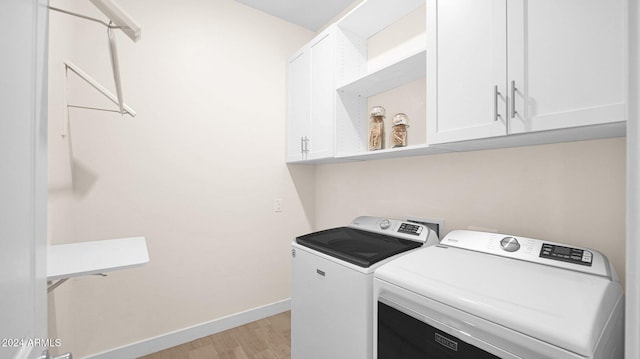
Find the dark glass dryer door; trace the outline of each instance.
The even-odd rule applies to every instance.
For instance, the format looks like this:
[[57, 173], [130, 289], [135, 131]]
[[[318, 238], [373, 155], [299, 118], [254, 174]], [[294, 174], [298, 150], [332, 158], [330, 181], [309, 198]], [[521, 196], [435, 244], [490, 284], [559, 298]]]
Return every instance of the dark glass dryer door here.
[[347, 227], [338, 227], [297, 237], [296, 242], [301, 245], [365, 268], [369, 267], [375, 263], [397, 254], [422, 246], [421, 242], [409, 240]]
[[463, 341], [458, 338], [437, 329], [394, 308], [378, 301], [378, 330], [377, 353], [378, 359], [498, 359], [501, 358], [485, 351]]

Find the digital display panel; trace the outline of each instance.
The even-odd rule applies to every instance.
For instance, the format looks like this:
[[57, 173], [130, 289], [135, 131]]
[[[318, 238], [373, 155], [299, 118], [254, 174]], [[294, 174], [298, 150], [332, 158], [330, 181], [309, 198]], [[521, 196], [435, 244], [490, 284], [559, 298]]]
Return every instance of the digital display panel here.
[[422, 231], [422, 226], [405, 223], [401, 223], [400, 227], [398, 230], [399, 233], [403, 233], [415, 235], [419, 235]]
[[593, 257], [592, 253], [589, 251], [577, 248], [566, 247], [547, 243], [543, 243], [539, 257], [581, 265], [587, 266], [591, 266]]
[[566, 255], [570, 255], [571, 253], [571, 248], [558, 246], [555, 246], [554, 252], [558, 254]]

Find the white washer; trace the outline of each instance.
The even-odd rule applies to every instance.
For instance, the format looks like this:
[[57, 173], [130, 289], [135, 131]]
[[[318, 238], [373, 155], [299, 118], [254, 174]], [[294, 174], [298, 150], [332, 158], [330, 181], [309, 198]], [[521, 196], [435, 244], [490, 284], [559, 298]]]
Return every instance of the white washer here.
[[395, 258], [425, 245], [431, 245], [439, 243], [436, 233], [424, 225], [409, 222], [373, 217], [358, 217], [350, 225], [313, 233], [298, 237], [292, 244], [292, 308], [291, 359], [371, 359], [373, 346], [373, 274], [375, 269]]
[[452, 231], [436, 246], [418, 249], [375, 270], [374, 298], [377, 303], [374, 313], [374, 359], [500, 358], [507, 359], [622, 359], [624, 350], [623, 327], [623, 293], [618, 277], [606, 257], [596, 251], [528, 238], [471, 231]]

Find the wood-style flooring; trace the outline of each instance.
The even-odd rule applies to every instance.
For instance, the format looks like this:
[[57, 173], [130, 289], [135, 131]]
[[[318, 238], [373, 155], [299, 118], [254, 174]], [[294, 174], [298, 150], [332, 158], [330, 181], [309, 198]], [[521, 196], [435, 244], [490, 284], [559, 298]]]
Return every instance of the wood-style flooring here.
[[291, 315], [289, 311], [241, 326], [152, 354], [145, 356], [139, 359], [290, 359], [290, 323]]

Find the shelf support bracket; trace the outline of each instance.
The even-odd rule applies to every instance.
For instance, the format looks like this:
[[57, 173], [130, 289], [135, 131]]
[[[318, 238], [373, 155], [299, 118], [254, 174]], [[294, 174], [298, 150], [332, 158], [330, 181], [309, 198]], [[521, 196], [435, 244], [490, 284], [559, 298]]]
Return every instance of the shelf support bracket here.
[[[65, 282], [69, 280], [71, 278], [64, 278], [52, 283], [50, 280], [48, 283], [47, 292], [50, 293], [55, 289]], [[104, 277], [108, 276], [107, 274], [103, 273], [95, 273], [97, 274], [92, 274], [94, 275]]]
[[[76, 65], [69, 61], [64, 62], [66, 73], [70, 70], [77, 75], [82, 79], [93, 87], [106, 97], [113, 103], [118, 106], [121, 106], [117, 96], [112, 93], [103, 86], [97, 81], [84, 71]], [[125, 104], [121, 104], [125, 114], [126, 113], [130, 115], [130, 116], [135, 117], [136, 113], [132, 108]], [[111, 110], [104, 110], [107, 111], [113, 111]], [[103, 110], [101, 109], [95, 109], [98, 110]]]

